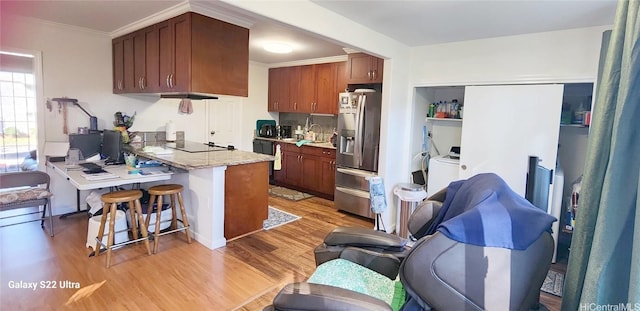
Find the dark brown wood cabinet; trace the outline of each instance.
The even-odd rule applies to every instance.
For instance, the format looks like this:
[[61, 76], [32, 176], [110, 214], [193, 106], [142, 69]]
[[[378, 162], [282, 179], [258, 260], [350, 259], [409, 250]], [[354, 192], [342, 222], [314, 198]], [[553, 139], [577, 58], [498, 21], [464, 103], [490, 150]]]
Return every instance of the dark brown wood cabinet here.
[[248, 96], [248, 48], [249, 30], [244, 28], [195, 13], [189, 12], [168, 20], [113, 40], [114, 93], [139, 93], [156, 92], [165, 93], [169, 92], [214, 94], [244, 96]]
[[288, 90], [288, 104], [283, 106], [283, 108], [278, 110], [281, 112], [302, 112], [300, 111], [302, 101], [300, 97], [301, 89], [304, 84], [302, 80], [302, 66], [295, 66], [293, 67], [286, 67], [286, 71], [288, 75], [285, 79], [281, 80], [281, 83], [287, 84]]
[[[345, 92], [349, 83], [349, 74], [347, 70], [347, 66], [348, 62], [344, 61], [345, 62], [340, 62], [336, 63], [336, 81], [335, 86], [336, 90], [335, 94], [335, 98], [338, 98], [338, 94], [344, 92]], [[336, 105], [336, 109], [338, 108]], [[336, 113], [337, 115], [337, 110]]]
[[[337, 95], [335, 95], [336, 67], [336, 63], [327, 63], [323, 64], [318, 64], [301, 66], [301, 84], [299, 94], [299, 108], [294, 112], [311, 113], [316, 113], [337, 114]], [[336, 107], [334, 110], [334, 104]]]
[[119, 94], [123, 92], [124, 86], [124, 80], [125, 76], [124, 69], [124, 38], [121, 37], [113, 40], [112, 42], [113, 74], [113, 93]]
[[302, 182], [301, 166], [301, 154], [297, 151], [283, 151], [282, 156], [282, 167], [284, 172], [284, 176], [286, 183], [295, 186], [301, 186]]
[[159, 44], [159, 74], [158, 87], [160, 92], [188, 92], [190, 85], [190, 77], [191, 57], [192, 41], [191, 30], [192, 26], [191, 15], [188, 13], [173, 18], [155, 25], [158, 32]]
[[[262, 229], [263, 221], [268, 218], [268, 172], [269, 162], [259, 162], [250, 164], [234, 165], [228, 166], [225, 172], [225, 198], [224, 221], [224, 235], [226, 239], [230, 239], [244, 235]], [[247, 192], [247, 185], [250, 185], [251, 189]]]
[[158, 86], [158, 50], [159, 52], [157, 31], [155, 27], [151, 26], [135, 32], [131, 35], [133, 44], [133, 75], [132, 84], [128, 84], [128, 92], [154, 92], [159, 90], [154, 86]]
[[353, 53], [348, 55], [348, 84], [355, 84], [382, 83], [383, 75], [384, 60], [364, 53]]
[[314, 65], [315, 73], [315, 84], [316, 88], [315, 93], [315, 100], [311, 110], [312, 113], [318, 113], [337, 114], [338, 96], [336, 93], [337, 67], [337, 63], [327, 63], [321, 64]]
[[295, 112], [309, 113], [314, 112], [312, 108], [314, 104], [316, 97], [316, 78], [315, 65], [305, 65], [300, 67], [301, 74], [300, 75], [300, 86], [298, 95], [297, 108]]
[[[268, 111], [281, 112], [315, 113], [334, 114], [338, 113], [337, 101], [339, 92], [343, 92], [346, 87], [347, 76], [346, 75], [346, 62], [340, 62], [336, 63], [329, 63], [277, 68], [271, 68], [269, 71], [269, 96]], [[279, 95], [286, 89], [288, 90], [288, 97]], [[288, 98], [288, 104], [283, 103], [283, 98]], [[338, 88], [337, 83], [342, 86]]]
[[321, 179], [319, 167], [320, 159], [319, 157], [312, 155], [305, 154], [301, 154], [300, 158], [301, 172], [301, 177], [302, 175], [300, 186], [306, 189], [310, 189], [315, 191], [319, 191], [319, 186]]
[[282, 169], [278, 171], [274, 171], [274, 179], [277, 184], [322, 196], [328, 198], [333, 198], [335, 183], [335, 171], [336, 167], [335, 162], [336, 157], [335, 149], [306, 146], [298, 147], [294, 144], [288, 143], [280, 143], [282, 155]]
[[268, 111], [273, 112], [289, 112], [290, 108], [289, 101], [290, 103], [290, 85], [289, 81], [290, 77], [290, 71], [288, 67], [282, 67], [280, 68], [273, 68], [269, 69], [268, 94], [269, 102], [268, 107]]
[[134, 91], [136, 86], [135, 81], [135, 70], [134, 47], [134, 35], [128, 35], [121, 38], [122, 46], [122, 56], [121, 60], [122, 66], [122, 75], [118, 83], [118, 87], [119, 93], [128, 93]]
[[320, 159], [319, 167], [320, 175], [320, 180], [319, 191], [327, 195], [328, 197], [333, 198], [335, 190], [336, 164], [336, 149], [322, 148], [322, 155]]

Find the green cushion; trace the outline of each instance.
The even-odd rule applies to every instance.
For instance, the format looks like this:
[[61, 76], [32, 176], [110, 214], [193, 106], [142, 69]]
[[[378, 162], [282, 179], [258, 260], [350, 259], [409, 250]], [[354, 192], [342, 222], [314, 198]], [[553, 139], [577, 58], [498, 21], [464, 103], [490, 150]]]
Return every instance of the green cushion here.
[[318, 266], [313, 274], [306, 282], [312, 283], [328, 285], [342, 288], [362, 293], [374, 297], [383, 301], [390, 305], [394, 310], [398, 310], [404, 302], [404, 296], [405, 292], [399, 280], [391, 280], [385, 276], [374, 271], [349, 261], [342, 259], [334, 259]]

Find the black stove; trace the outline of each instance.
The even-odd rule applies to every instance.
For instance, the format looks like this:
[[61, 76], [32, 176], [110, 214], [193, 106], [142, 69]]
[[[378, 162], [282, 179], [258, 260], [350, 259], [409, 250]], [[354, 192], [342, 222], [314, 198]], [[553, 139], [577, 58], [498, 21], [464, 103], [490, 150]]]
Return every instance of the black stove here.
[[226, 146], [219, 146], [212, 142], [206, 143], [200, 143], [188, 141], [181, 141], [179, 142], [171, 143], [167, 143], [167, 147], [174, 149], [191, 153], [205, 152], [220, 151], [234, 150], [235, 149], [232, 145]]

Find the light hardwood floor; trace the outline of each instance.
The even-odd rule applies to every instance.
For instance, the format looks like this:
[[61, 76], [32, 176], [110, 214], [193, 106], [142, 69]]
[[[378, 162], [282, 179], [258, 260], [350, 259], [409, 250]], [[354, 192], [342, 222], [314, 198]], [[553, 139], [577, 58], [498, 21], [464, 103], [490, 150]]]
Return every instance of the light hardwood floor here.
[[[226, 247], [211, 251], [198, 243], [186, 244], [184, 233], [162, 236], [158, 254], [148, 256], [141, 244], [114, 250], [111, 268], [105, 269], [105, 257], [87, 257], [92, 250], [85, 248], [87, 219], [79, 215], [62, 220], [55, 218], [56, 237], [49, 238], [48, 229], [42, 230], [37, 222], [0, 228], [0, 310], [134, 310], [260, 310], [271, 302], [279, 289], [287, 283], [306, 280], [315, 269], [313, 250], [332, 229], [339, 226], [373, 227], [370, 220], [335, 211], [332, 201], [316, 198], [295, 202], [271, 196], [268, 203], [280, 209], [304, 217], [299, 220], [268, 231], [262, 231], [228, 242]], [[559, 310], [559, 298], [543, 294], [543, 302], [552, 310]], [[14, 288], [17, 282], [35, 282], [37, 289]], [[43, 288], [54, 284], [58, 288]], [[77, 283], [81, 289], [72, 288]]]

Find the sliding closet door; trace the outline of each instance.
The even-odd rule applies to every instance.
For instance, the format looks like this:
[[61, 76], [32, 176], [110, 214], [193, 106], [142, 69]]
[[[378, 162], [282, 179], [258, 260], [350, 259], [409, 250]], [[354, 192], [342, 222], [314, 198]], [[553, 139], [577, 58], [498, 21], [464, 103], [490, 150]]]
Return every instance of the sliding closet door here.
[[504, 85], [499, 86], [471, 86], [465, 88], [464, 115], [461, 141], [460, 178], [464, 179], [480, 173], [493, 172], [502, 177], [514, 191], [524, 196], [529, 156], [537, 156], [542, 160], [541, 165], [551, 169], [555, 168], [558, 144], [560, 117], [563, 94], [563, 85]]

